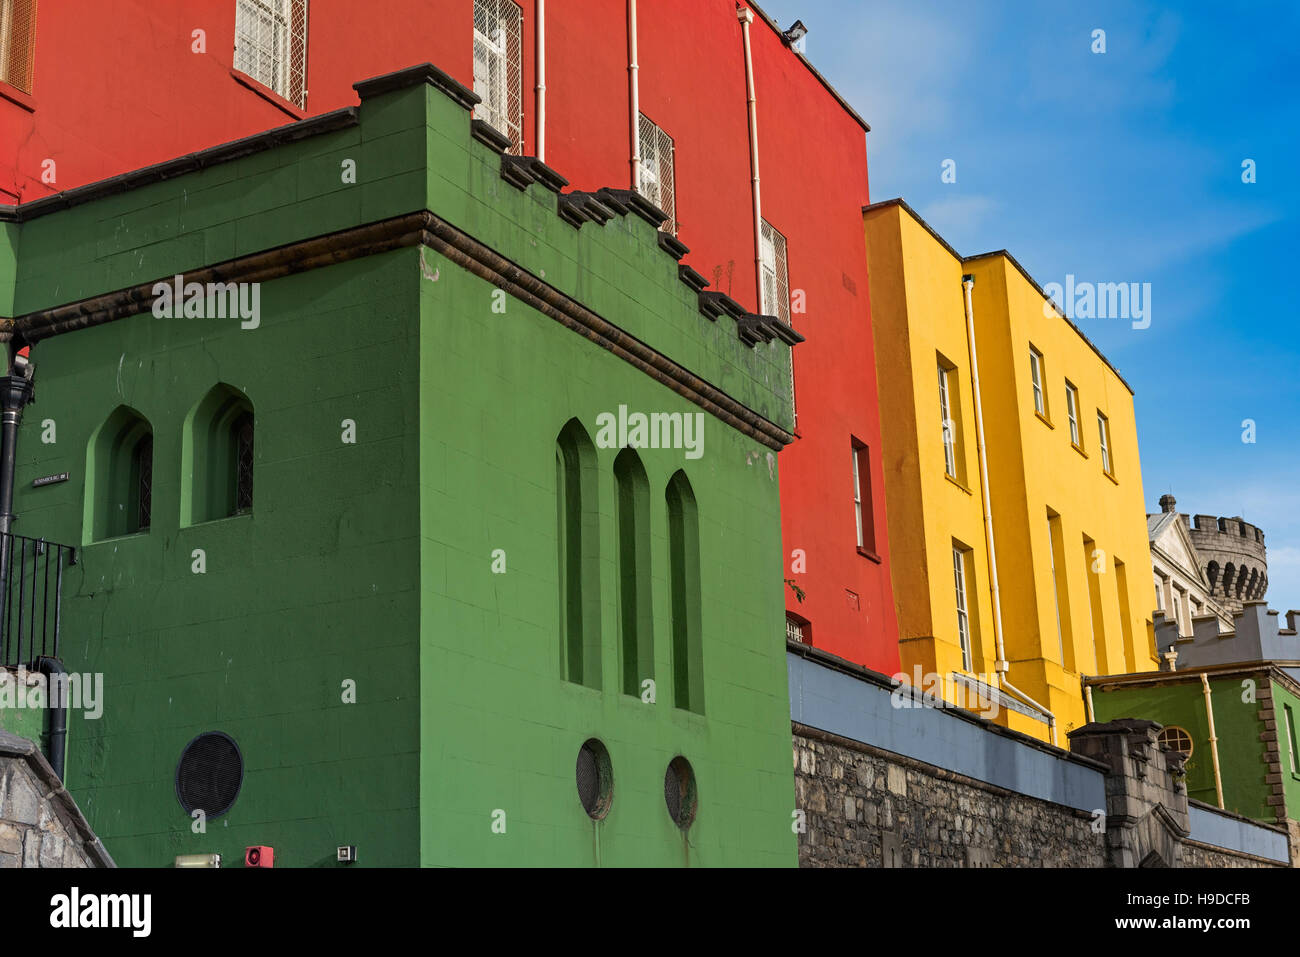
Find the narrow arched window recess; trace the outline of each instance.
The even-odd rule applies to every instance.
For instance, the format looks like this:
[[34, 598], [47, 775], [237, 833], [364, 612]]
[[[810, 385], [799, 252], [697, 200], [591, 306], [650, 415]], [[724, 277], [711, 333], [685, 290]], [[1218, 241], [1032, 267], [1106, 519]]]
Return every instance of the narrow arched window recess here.
[[138, 411], [126, 406], [119, 406], [92, 435], [87, 450], [86, 486], [83, 520], [83, 541], [87, 543], [146, 532], [151, 527], [153, 479], [153, 432], [150, 423]]
[[559, 585], [560, 666], [563, 677], [568, 681], [597, 689], [601, 687], [599, 516], [597, 501], [597, 459], [595, 447], [585, 429], [575, 418], [560, 431], [556, 444], [557, 530], [557, 562]]
[[617, 496], [618, 573], [619, 577], [619, 622], [622, 691], [627, 695], [642, 696], [644, 683], [654, 678], [653, 623], [650, 559], [651, 552], [649, 531], [650, 487], [644, 468], [636, 452], [626, 447], [615, 459], [614, 468]]
[[253, 405], [245, 394], [227, 384], [218, 384], [191, 411], [184, 422], [182, 443], [181, 525], [187, 526], [249, 513], [253, 506], [255, 463], [255, 419]]
[[701, 598], [698, 509], [692, 487], [684, 472], [678, 470], [669, 481], [666, 495], [669, 523], [669, 570], [672, 618], [671, 623], [674, 702], [676, 707], [700, 713], [704, 712], [702, 637], [702, 602]]

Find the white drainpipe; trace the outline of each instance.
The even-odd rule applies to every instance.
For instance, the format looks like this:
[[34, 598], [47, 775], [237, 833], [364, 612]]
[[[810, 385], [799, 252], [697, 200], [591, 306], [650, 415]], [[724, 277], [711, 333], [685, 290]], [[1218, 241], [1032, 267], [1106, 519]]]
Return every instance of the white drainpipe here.
[[546, 89], [545, 78], [545, 0], [536, 0], [536, 141], [535, 152], [538, 159], [545, 162], [546, 103], [545, 98]]
[[754, 229], [754, 244], [758, 311], [762, 311], [762, 221], [757, 118], [757, 105], [750, 34], [750, 26], [753, 21], [753, 14], [748, 8], [738, 7], [737, 14], [742, 26], [747, 88], [752, 182], [752, 194]]
[[635, 191], [639, 191], [640, 183], [640, 168], [639, 97], [637, 25], [637, 7], [636, 0], [628, 0], [628, 14], [629, 72], [631, 114], [630, 130], [631, 146], [631, 188]]
[[972, 299], [972, 290], [975, 281], [973, 275], [967, 274], [962, 279], [964, 291], [968, 344], [972, 379], [977, 445], [987, 551], [993, 607], [996, 650], [995, 681], [1008, 691], [1047, 717], [1052, 745], [1057, 746], [1056, 718], [1053, 713], [1013, 686], [1007, 679], [1009, 665], [1004, 651], [1002, 618], [994, 536], [984, 437], [984, 429]]
[[1219, 808], [1224, 809], [1224, 802], [1219, 755], [1210, 687], [1207, 674], [1202, 671], [1201, 678], [1205, 707], [1207, 718], [1213, 768], [1215, 778], [1216, 796]]

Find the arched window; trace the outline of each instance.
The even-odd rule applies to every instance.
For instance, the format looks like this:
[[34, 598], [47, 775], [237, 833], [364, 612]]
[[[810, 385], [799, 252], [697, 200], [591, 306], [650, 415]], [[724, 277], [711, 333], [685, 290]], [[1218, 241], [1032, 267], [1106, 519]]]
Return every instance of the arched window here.
[[619, 620], [622, 689], [624, 693], [640, 696], [644, 680], [654, 678], [653, 623], [650, 565], [651, 552], [649, 531], [650, 487], [645, 471], [636, 452], [629, 448], [621, 451], [615, 460], [614, 468], [617, 491], [618, 566], [620, 611]]
[[183, 481], [181, 501], [181, 525], [191, 525], [225, 518], [249, 512], [253, 506], [254, 476], [254, 409], [247, 396], [230, 386], [219, 383], [191, 411], [185, 421], [182, 445]]
[[556, 445], [557, 539], [560, 604], [561, 673], [566, 680], [596, 688], [601, 686], [599, 564], [599, 514], [597, 506], [597, 461], [595, 448], [587, 432], [577, 420], [568, 421], [558, 436]]
[[669, 522], [669, 569], [672, 617], [671, 626], [674, 693], [674, 703], [678, 708], [704, 713], [704, 695], [702, 673], [702, 601], [701, 596], [698, 511], [692, 488], [684, 472], [679, 470], [670, 478], [666, 493]]
[[91, 437], [87, 454], [87, 475], [83, 538], [86, 543], [148, 531], [151, 525], [153, 476], [153, 436], [151, 424], [139, 412], [126, 406], [119, 406]]
[[1207, 577], [1212, 591], [1219, 577], [1220, 567], [1217, 561], [1210, 561], [1206, 569]]

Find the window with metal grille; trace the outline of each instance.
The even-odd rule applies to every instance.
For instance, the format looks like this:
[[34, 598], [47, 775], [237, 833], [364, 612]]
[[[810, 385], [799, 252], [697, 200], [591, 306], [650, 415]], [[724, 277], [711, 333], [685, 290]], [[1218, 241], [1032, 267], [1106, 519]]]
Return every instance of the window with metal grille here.
[[152, 478], [152, 426], [137, 411], [120, 405], [97, 431], [88, 448], [86, 495], [92, 505], [87, 540], [98, 541], [148, 531], [150, 523]]
[[306, 108], [306, 74], [308, 0], [236, 0], [234, 68], [248, 75], [298, 107]]
[[1158, 733], [1158, 746], [1163, 750], [1180, 753], [1188, 757], [1192, 755], [1194, 747], [1192, 738], [1186, 730], [1177, 726], [1167, 726]]
[[181, 525], [186, 526], [248, 513], [253, 507], [255, 459], [255, 411], [247, 396], [230, 386], [219, 383], [187, 415], [182, 438], [182, 474], [187, 477], [188, 487], [183, 490], [181, 501]]
[[36, 0], [0, 0], [0, 82], [5, 82], [23, 92], [31, 94], [33, 85], [34, 48], [36, 15]]
[[253, 508], [254, 446], [254, 422], [252, 413], [246, 411], [235, 421], [234, 428], [236, 451], [235, 458], [236, 476], [235, 513], [239, 514]]
[[599, 478], [596, 449], [584, 427], [576, 418], [570, 420], [558, 435], [555, 448], [557, 511], [557, 555], [562, 673], [565, 680], [599, 689], [601, 685], [601, 596], [600, 513], [598, 499]]
[[638, 192], [653, 203], [665, 213], [667, 217], [662, 227], [663, 231], [676, 235], [679, 227], [676, 217], [675, 190], [675, 146], [672, 138], [643, 114], [639, 116], [639, 161]]
[[474, 0], [474, 91], [482, 100], [475, 108], [475, 116], [507, 136], [511, 142], [510, 153], [521, 156], [523, 149], [522, 29], [522, 9], [511, 0]]
[[972, 648], [967, 595], [967, 553], [955, 544], [952, 549], [959, 641], [962, 657], [962, 669], [968, 672], [972, 670]]
[[702, 615], [700, 526], [697, 502], [687, 476], [680, 470], [670, 478], [667, 489], [669, 577], [671, 653], [675, 707], [703, 714], [705, 709], [703, 677]]
[[762, 314], [776, 316], [789, 325], [791, 319], [787, 256], [787, 243], [785, 237], [764, 219], [761, 226]]
[[787, 612], [786, 624], [787, 634], [787, 640], [793, 641], [808, 645], [812, 644], [810, 622], [792, 613]]
[[148, 530], [151, 525], [153, 442], [151, 433], [141, 438], [134, 451], [134, 467], [137, 503], [136, 514], [138, 532]]

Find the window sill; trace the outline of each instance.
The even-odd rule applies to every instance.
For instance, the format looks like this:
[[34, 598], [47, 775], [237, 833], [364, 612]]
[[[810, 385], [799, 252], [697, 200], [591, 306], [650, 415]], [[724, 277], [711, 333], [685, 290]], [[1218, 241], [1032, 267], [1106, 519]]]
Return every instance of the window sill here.
[[32, 96], [5, 82], [0, 81], [0, 98], [8, 100], [28, 112], [35, 112], [36, 102]]
[[1071, 443], [1072, 448], [1085, 459], [1090, 458], [1086, 452], [1082, 447], [1075, 443]]
[[243, 519], [251, 519], [254, 512], [250, 509], [239, 513], [219, 518], [206, 520], [189, 524], [184, 524], [180, 526], [180, 530], [194, 529], [207, 527], [230, 521], [235, 521]]
[[308, 114], [304, 109], [300, 108], [268, 87], [247, 74], [232, 68], [230, 72], [231, 77], [238, 83], [264, 99], [284, 112], [295, 120], [301, 120], [306, 118]]
[[1035, 416], [1046, 425], [1050, 430], [1055, 428], [1053, 424], [1044, 414], [1040, 413], [1035, 410]]
[[973, 496], [972, 490], [954, 477], [949, 474], [945, 473], [944, 477], [946, 481], [959, 489], [966, 494]]
[[882, 558], [876, 553], [863, 547], [859, 546], [857, 548], [857, 553], [862, 556], [877, 564], [882, 564]]
[[151, 529], [145, 529], [140, 531], [99, 539], [88, 542], [83, 546], [88, 548], [102, 545], [119, 543], [142, 538], [145, 538], [149, 536]]
[[1103, 474], [1113, 483], [1117, 486], [1120, 484], [1118, 480], [1112, 472], [1107, 471], [1103, 471]]

